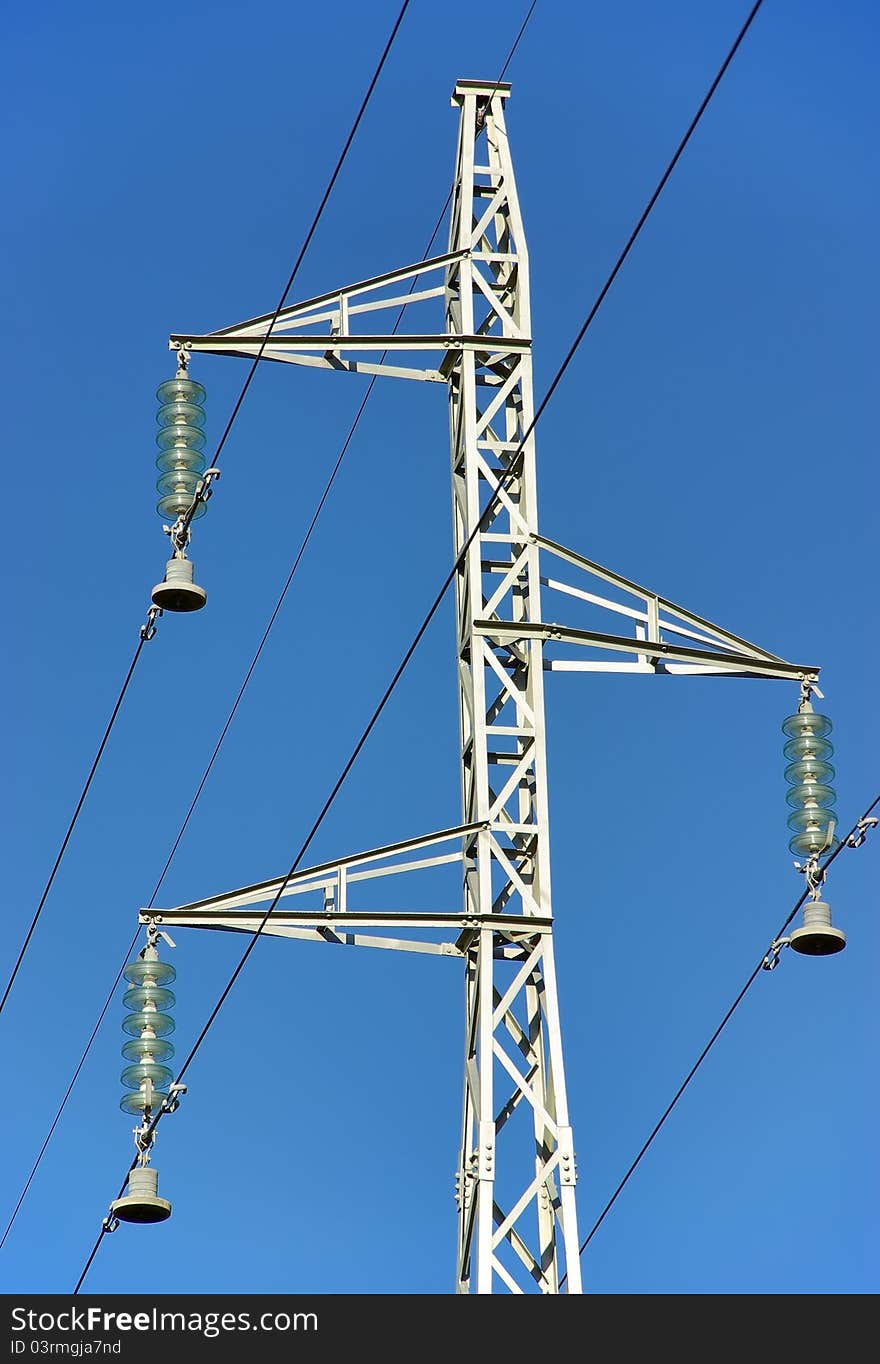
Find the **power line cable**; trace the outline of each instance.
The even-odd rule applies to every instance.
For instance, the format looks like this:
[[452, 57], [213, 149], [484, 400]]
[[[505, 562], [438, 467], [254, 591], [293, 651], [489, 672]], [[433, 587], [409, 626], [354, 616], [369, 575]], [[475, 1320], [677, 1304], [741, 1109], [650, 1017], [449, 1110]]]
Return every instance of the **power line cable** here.
[[[147, 908], [152, 908], [195, 809], [284, 601], [375, 385], [378, 376], [373, 374], [318, 503], [311, 521], [244, 678], [149, 901]], [[123, 971], [140, 933], [140, 925], [133, 936], [109, 993], [40, 1149], [0, 1240], [0, 1250], [5, 1243], [68, 1101], [122, 977]], [[503, 79], [522, 39], [537, 2], [532, 0], [497, 78], [495, 90]], [[427, 259], [444, 219], [452, 194], [450, 189], [422, 256]], [[407, 311], [405, 303], [400, 309], [391, 331], [395, 335]], [[409, 292], [415, 291], [417, 279], [413, 279]], [[379, 363], [387, 356], [384, 351]]]
[[[492, 509], [492, 498], [503, 492], [517, 473], [524, 448], [566, 371], [701, 119], [763, 1], [756, 1], [636, 224], [520, 440], [484, 509], [462, 547], [328, 796], [290, 868], [266, 911], [178, 1073], [175, 1083], [180, 1083], [244, 967], [262, 932], [381, 715], [455, 577], [470, 548]], [[78, 1293], [108, 1228], [103, 1224], [73, 1292]], [[143, 1132], [143, 1139], [150, 1140], [165, 1110], [160, 1107]], [[122, 1197], [131, 1171], [137, 1162], [136, 1156], [129, 1166], [117, 1197]]]
[[[374, 375], [371, 379], [324, 489], [284, 585], [274, 607], [187, 811], [146, 908], [152, 908], [181, 842], [263, 651], [324, 506], [329, 495], [378, 377]], [[139, 924], [128, 946], [116, 977], [48, 1132], [0, 1240], [2, 1249], [49, 1143], [120, 982], [123, 971], [140, 933]], [[400, 310], [391, 332], [395, 333], [405, 313], [406, 304]], [[426, 258], [442, 221], [441, 214], [425, 253]]]
[[[224, 447], [245, 397], [250, 387], [274, 326], [285, 303], [344, 162], [411, 0], [404, 0], [344, 145], [275, 309], [265, 335], [253, 360], [213, 455], [212, 464], [216, 464], [217, 459]], [[201, 498], [197, 496], [182, 519], [181, 533], [185, 535], [199, 505]]]
[[757, 0], [752, 8], [663, 174], [586, 318], [557, 374], [552, 382], [532, 424], [546, 405], [593, 320], [655, 205], [729, 66], [752, 22], [761, 7], [763, 0]]
[[[579, 1249], [579, 1255], [582, 1255], [682, 1096], [710, 1051], [768, 960], [766, 952], [755, 967], [691, 1068], [601, 1212]], [[861, 831], [880, 800], [879, 794], [842, 841], [837, 846], [820, 867], [820, 883], [827, 869], [844, 848], [858, 846], [850, 841]], [[776, 946], [787, 928], [810, 895], [809, 885], [798, 900], [780, 928], [773, 945]], [[561, 1288], [567, 1277], [567, 1272], [560, 1280]]]
[[[345, 160], [410, 2], [404, 0], [321, 200], [306, 235], [273, 316], [270, 331], [283, 307]], [[146, 635], [142, 629], [139, 644], [82, 792], [50, 875], [0, 1003], [1, 1013], [17, 975], [62, 859], [123, 700], [145, 639], [152, 636], [156, 612], [152, 613]], [[213, 456], [213, 464], [225, 444], [263, 354], [268, 336], [268, 331], [250, 368]], [[195, 498], [183, 520], [181, 533], [185, 535], [202, 498]]]
[[0, 1013], [4, 1008], [25, 956], [76, 824], [86, 799], [88, 792], [118, 715], [145, 643], [150, 637], [152, 626], [142, 628], [139, 640], [86, 779], [38, 904], [0, 1001]]
[[122, 978], [123, 971], [140, 933], [140, 925], [138, 925], [124, 956], [123, 963], [120, 967], [63, 1097], [5, 1228], [0, 1244], [0, 1250], [5, 1243], [59, 1122], [101, 1026], [115, 995], [116, 990]]

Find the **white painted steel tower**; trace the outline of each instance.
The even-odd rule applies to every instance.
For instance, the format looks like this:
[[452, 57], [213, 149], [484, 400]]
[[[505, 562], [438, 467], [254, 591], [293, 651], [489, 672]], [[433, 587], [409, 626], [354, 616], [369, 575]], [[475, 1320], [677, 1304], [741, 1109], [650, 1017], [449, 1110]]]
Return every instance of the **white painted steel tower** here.
[[[172, 909], [141, 911], [142, 921], [255, 932], [274, 897], [308, 896], [314, 905], [302, 910], [273, 909], [261, 932], [284, 937], [456, 957], [464, 965], [465, 1007], [462, 1126], [457, 1181], [458, 1224], [457, 1291], [581, 1292], [573, 1140], [568, 1111], [553, 943], [544, 704], [544, 671], [718, 674], [816, 681], [818, 670], [785, 662], [544, 537], [538, 532], [528, 259], [504, 117], [509, 85], [460, 80], [452, 96], [460, 114], [448, 253], [296, 305], [204, 336], [174, 335], [171, 347], [446, 384], [448, 388], [456, 577], [456, 624], [463, 816], [459, 825]], [[440, 914], [356, 909], [358, 882], [445, 865], [459, 866], [464, 903]], [[541, 588], [627, 622], [632, 634], [616, 634], [543, 622]], [[428, 334], [363, 331], [373, 314], [432, 300], [445, 306], [445, 328]]]

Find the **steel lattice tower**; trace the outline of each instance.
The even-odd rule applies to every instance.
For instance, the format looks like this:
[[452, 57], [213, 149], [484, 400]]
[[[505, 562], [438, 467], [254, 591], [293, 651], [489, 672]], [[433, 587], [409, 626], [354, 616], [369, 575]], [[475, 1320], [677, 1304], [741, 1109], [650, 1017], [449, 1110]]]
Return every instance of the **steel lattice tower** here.
[[[320, 368], [444, 383], [448, 386], [456, 588], [456, 629], [461, 750], [462, 823], [456, 826], [172, 909], [141, 911], [141, 921], [232, 930], [355, 946], [433, 953], [463, 961], [465, 982], [464, 1089], [458, 1176], [458, 1292], [545, 1292], [581, 1293], [572, 1132], [568, 1112], [553, 943], [543, 672], [699, 673], [816, 681], [819, 669], [787, 663], [538, 533], [528, 259], [504, 117], [508, 84], [460, 80], [452, 96], [460, 115], [448, 253], [207, 335], [174, 334], [172, 349], [277, 360]], [[359, 881], [444, 865], [459, 867], [464, 905], [443, 913], [356, 910], [352, 898]], [[443, 300], [446, 328], [431, 333], [358, 332], [355, 325], [375, 312]], [[541, 586], [632, 625], [630, 635], [543, 623]], [[273, 909], [264, 925], [259, 903], [297, 894], [317, 899], [317, 907], [300, 911]], [[548, 557], [563, 565], [565, 580], [541, 575]], [[436, 368], [418, 368], [415, 361], [426, 352], [436, 355]], [[559, 646], [574, 646], [579, 657], [559, 657]]]
[[[498, 1243], [507, 1238], [525, 1271], [548, 1293], [559, 1289], [559, 1236], [564, 1244], [571, 1293], [580, 1289], [572, 1136], [568, 1118], [553, 952], [542, 652], [541, 638], [496, 641], [492, 622], [541, 622], [535, 455], [528, 258], [504, 119], [505, 89], [461, 82], [454, 93], [461, 109], [449, 248], [458, 255], [447, 271], [447, 332], [484, 338], [482, 349], [463, 349], [449, 377], [454, 536], [458, 570], [456, 588], [463, 822], [482, 826], [468, 842], [469, 868], [465, 878], [465, 912], [475, 920], [466, 965], [466, 1051], [460, 1182], [458, 1281], [463, 1288], [475, 1276], [477, 1291], [490, 1291], [496, 1273], [512, 1289], [516, 1281], [497, 1255]], [[514, 1157], [517, 1135], [506, 1130], [516, 1108], [526, 1106], [535, 1155]], [[492, 921], [499, 914], [517, 918], [514, 928]]]

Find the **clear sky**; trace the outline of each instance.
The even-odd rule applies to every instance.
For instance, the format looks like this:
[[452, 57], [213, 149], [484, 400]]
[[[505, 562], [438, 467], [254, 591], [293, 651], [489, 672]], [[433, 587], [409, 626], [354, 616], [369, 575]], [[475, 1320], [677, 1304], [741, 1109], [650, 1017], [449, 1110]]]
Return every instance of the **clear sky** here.
[[[155, 508], [155, 387], [174, 372], [168, 333], [214, 329], [274, 308], [400, 5], [182, 2], [171, 7], [47, 3], [6, 12], [2, 88], [5, 208], [0, 224], [6, 465], [3, 982], [13, 965], [131, 655], [167, 546]], [[848, 826], [877, 793], [876, 616], [877, 8], [866, 1], [768, 0], [536, 433], [543, 532], [782, 657], [820, 665], [835, 744], [840, 817]], [[462, 976], [455, 961], [267, 940], [259, 942], [189, 1073], [186, 1101], [160, 1128], [155, 1157], [171, 1221], [105, 1237], [85, 1291], [451, 1293], [455, 1274], [454, 1180], [461, 1094]], [[794, 682], [548, 675], [546, 684], [554, 909], [582, 1238], [802, 889], [787, 846], [782, 721], [798, 704]], [[3, 1230], [131, 939], [366, 387], [362, 378], [261, 365], [220, 461], [223, 476], [191, 549], [209, 604], [197, 616], [166, 616], [144, 655], [0, 1025]], [[583, 1257], [591, 1293], [877, 1293], [878, 1109], [876, 1088], [879, 836], [836, 861], [826, 892], [849, 946], [828, 960], [784, 954], [779, 970], [761, 975]], [[380, 382], [158, 901], [170, 906], [285, 872], [451, 562], [446, 399], [440, 386]], [[748, 10], [747, 3], [540, 0], [512, 65], [508, 124], [531, 257], [536, 396], [540, 399]], [[528, 5], [413, 2], [292, 292], [301, 299], [420, 259], [449, 187], [457, 132], [449, 97], [457, 78], [495, 79]], [[457, 824], [460, 817], [452, 602], [441, 611], [311, 848], [311, 863]], [[131, 1120], [120, 1112], [120, 989], [0, 1257], [1, 1291], [71, 1292], [131, 1157]], [[177, 1056], [185, 1056], [245, 945], [237, 934], [177, 933]], [[191, 372], [206, 386], [209, 438], [217, 441], [247, 370], [242, 360], [197, 357]]]

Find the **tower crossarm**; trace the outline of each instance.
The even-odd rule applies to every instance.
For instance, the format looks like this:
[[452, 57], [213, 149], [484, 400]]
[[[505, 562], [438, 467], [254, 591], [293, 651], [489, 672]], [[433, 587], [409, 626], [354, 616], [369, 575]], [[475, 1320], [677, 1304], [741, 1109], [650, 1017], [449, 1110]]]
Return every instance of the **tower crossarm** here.
[[[550, 917], [530, 916], [527, 921], [503, 912], [476, 914], [461, 907], [417, 911], [354, 906], [353, 901], [373, 883], [414, 872], [452, 873], [448, 888], [450, 901], [459, 897], [466, 867], [473, 857], [473, 844], [483, 825], [471, 824], [424, 835], [305, 869], [290, 876], [264, 881], [172, 908], [150, 907], [140, 910], [140, 922], [168, 926], [202, 928], [340, 944], [428, 953], [464, 958], [483, 929], [493, 934], [493, 954], [497, 960], [522, 961], [532, 949], [534, 938], [552, 930]], [[309, 896], [316, 904], [307, 909], [293, 910], [276, 906], [283, 898]]]
[[[809, 683], [818, 696], [818, 665], [789, 662], [657, 593], [541, 535], [533, 534], [529, 540], [540, 552], [540, 583], [576, 618], [567, 620], [511, 622], [494, 610], [511, 574], [508, 562], [486, 559], [481, 568], [501, 583], [486, 603], [485, 615], [474, 621], [475, 632], [492, 642], [498, 666], [508, 672], [521, 666], [528, 639], [540, 639], [546, 647], [542, 663], [545, 671], [699, 675], [792, 680]], [[600, 657], [559, 657], [559, 644], [599, 653]], [[631, 634], [620, 634], [620, 621], [630, 623]]]
[[[509, 255], [479, 249], [475, 244], [338, 289], [280, 310], [277, 314], [265, 314], [204, 335], [176, 333], [168, 340], [171, 349], [280, 361], [321, 368], [447, 383], [448, 368], [454, 356], [467, 349], [478, 355], [487, 385], [499, 383], [496, 371], [511, 355], [528, 349], [531, 339], [515, 326], [503, 333], [485, 323], [468, 334], [433, 328], [402, 333], [375, 327], [385, 313], [445, 298], [447, 271], [467, 255], [473, 259], [475, 275], [495, 317], [506, 315], [505, 299], [492, 288], [493, 273], [509, 263]], [[434, 369], [385, 363], [386, 354], [435, 355]], [[400, 292], [407, 279], [413, 281], [409, 291]]]
[[[412, 872], [451, 866], [457, 873], [456, 886], [460, 885], [461, 868], [470, 855], [469, 849], [482, 826], [477, 822], [419, 836], [299, 870], [285, 876], [259, 882], [168, 909], [143, 909], [140, 914], [145, 918], [163, 915], [167, 921], [182, 922], [184, 916], [196, 917], [200, 924], [212, 923], [220, 927], [222, 915], [273, 903], [292, 896], [311, 895], [319, 899], [323, 911], [344, 914], [349, 912], [351, 889], [369, 882]], [[258, 921], [266, 914], [264, 909], [253, 916]]]
[[[680, 673], [801, 680], [818, 678], [818, 669], [811, 665], [792, 664], [779, 660], [750, 656], [744, 653], [677, 646], [659, 638], [647, 638], [645, 634], [629, 637], [567, 627], [556, 623], [524, 622], [515, 625], [489, 620], [476, 620], [475, 631], [495, 644], [501, 667], [517, 668], [522, 655], [520, 646], [530, 639], [540, 639], [548, 644], [562, 643], [590, 648], [605, 652], [637, 655], [637, 662], [601, 663], [594, 660], [582, 661], [544, 657], [543, 666], [546, 671], [610, 671], [667, 674]], [[677, 666], [664, 660], [681, 660], [686, 666]]]

